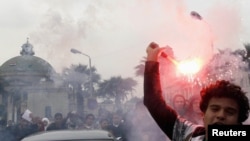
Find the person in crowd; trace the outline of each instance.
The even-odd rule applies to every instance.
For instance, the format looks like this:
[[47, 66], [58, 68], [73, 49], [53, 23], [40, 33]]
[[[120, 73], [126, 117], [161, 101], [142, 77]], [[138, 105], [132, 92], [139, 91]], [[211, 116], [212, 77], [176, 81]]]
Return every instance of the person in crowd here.
[[100, 124], [98, 128], [96, 129], [99, 129], [107, 131], [111, 133], [112, 134], [113, 134], [111, 130], [109, 128], [110, 124], [108, 119], [104, 118], [105, 119], [100, 119], [99, 124]]
[[50, 120], [46, 117], [45, 117], [41, 119], [43, 120], [42, 121], [44, 125], [44, 131], [45, 129], [45, 132], [50, 124]]
[[186, 98], [182, 95], [180, 94], [176, 94], [173, 98], [173, 102], [172, 106], [173, 104], [173, 109], [175, 109], [175, 110], [178, 114], [179, 115], [182, 117], [184, 117], [186, 113]]
[[109, 124], [110, 122], [111, 124], [111, 119], [112, 115], [111, 112], [103, 108], [101, 108], [98, 110], [98, 114], [97, 118], [96, 123], [95, 123], [97, 128], [99, 128], [100, 122], [99, 124], [100, 120], [105, 119], [107, 119]]
[[94, 115], [90, 113], [91, 114], [87, 114], [82, 125], [80, 125], [78, 129], [88, 130], [92, 130], [96, 128], [94, 126], [95, 120], [95, 116]]
[[6, 127], [6, 131], [7, 130], [11, 131], [14, 127], [15, 123], [11, 120], [8, 120]]
[[[162, 90], [160, 74], [159, 69], [159, 58], [161, 58], [163, 54], [168, 54], [165, 52], [166, 48], [158, 47], [160, 46], [152, 41], [147, 48], [147, 61], [145, 62], [144, 83], [144, 103], [150, 113], [158, 125], [161, 129], [170, 139], [175, 141], [192, 140], [201, 141], [208, 140], [208, 125], [240, 125], [248, 118], [249, 114], [249, 100], [245, 92], [241, 88], [241, 87], [231, 82], [224, 80], [219, 80], [203, 88], [200, 92], [201, 100], [200, 104], [200, 108], [203, 114], [204, 122], [204, 126], [197, 125], [193, 124], [185, 119], [178, 116], [177, 112], [166, 103], [163, 98], [162, 94]], [[152, 47], [153, 44], [156, 47]]]
[[50, 124], [47, 128], [47, 131], [56, 130], [62, 130], [67, 129], [66, 122], [66, 118], [63, 118], [63, 114], [61, 113], [56, 113], [54, 116], [54, 121], [51, 123]]
[[195, 94], [189, 99], [189, 100], [187, 108], [187, 111], [185, 117], [187, 120], [193, 122], [195, 124], [203, 125], [203, 118], [202, 111], [201, 111], [199, 106], [201, 99], [201, 97], [199, 95]]
[[126, 125], [124, 123], [122, 111], [119, 110], [115, 112], [112, 115], [112, 119], [111, 123], [108, 128], [109, 128], [112, 134], [117, 138], [122, 138], [123, 141], [127, 140], [126, 139]]
[[15, 124], [12, 120], [8, 120], [6, 127], [13, 126]]
[[17, 140], [20, 140], [27, 136], [40, 131], [39, 125], [34, 121], [36, 121], [32, 115], [31, 117], [32, 121], [29, 121], [21, 117], [20, 118], [17, 123], [17, 124], [14, 125], [10, 132], [12, 133]]
[[10, 131], [10, 130], [7, 129], [6, 125], [6, 121], [2, 119], [0, 119], [0, 141], [18, 141], [15, 137]]
[[45, 127], [44, 122], [43, 122], [41, 117], [36, 116], [32, 118], [32, 123], [36, 124], [38, 129], [38, 132], [45, 131]]
[[66, 125], [67, 123], [67, 128], [70, 129], [78, 129], [81, 124], [82, 124], [82, 120], [78, 113], [76, 111], [72, 111], [68, 113], [67, 118]]
[[101, 119], [99, 123], [100, 125], [100, 129], [105, 130], [109, 130], [108, 127], [109, 127], [109, 123], [108, 119]]

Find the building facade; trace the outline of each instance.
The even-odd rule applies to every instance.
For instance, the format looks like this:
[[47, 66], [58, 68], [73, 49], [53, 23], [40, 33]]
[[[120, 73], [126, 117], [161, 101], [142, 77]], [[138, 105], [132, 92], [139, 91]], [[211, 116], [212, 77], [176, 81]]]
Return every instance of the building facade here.
[[30, 110], [35, 116], [52, 118], [56, 112], [60, 112], [65, 115], [70, 109], [69, 94], [68, 88], [64, 86], [58, 75], [54, 70], [52, 66], [46, 61], [36, 56], [33, 50], [33, 46], [27, 41], [27, 43], [23, 44], [22, 49], [19, 56], [14, 57], [8, 60], [0, 66], [0, 109], [0, 115], [1, 119], [16, 121], [26, 109]]

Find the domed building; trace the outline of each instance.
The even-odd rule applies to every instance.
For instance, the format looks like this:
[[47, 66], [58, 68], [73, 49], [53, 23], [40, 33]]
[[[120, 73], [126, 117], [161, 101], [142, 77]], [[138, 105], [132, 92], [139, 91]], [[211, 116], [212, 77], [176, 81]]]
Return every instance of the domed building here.
[[3, 119], [17, 121], [21, 114], [27, 109], [31, 111], [35, 116], [46, 117], [51, 118], [56, 112], [60, 112], [66, 115], [69, 110], [68, 88], [62, 85], [61, 81], [62, 82], [53, 68], [48, 62], [36, 56], [33, 50], [33, 46], [28, 42], [22, 45], [22, 49], [19, 56], [14, 57], [8, 60], [0, 66], [0, 118]]

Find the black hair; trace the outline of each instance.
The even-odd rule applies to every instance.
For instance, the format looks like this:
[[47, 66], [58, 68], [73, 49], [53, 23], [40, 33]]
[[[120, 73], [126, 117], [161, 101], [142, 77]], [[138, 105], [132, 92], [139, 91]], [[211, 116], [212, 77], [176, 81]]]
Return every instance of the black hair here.
[[85, 118], [86, 119], [90, 118], [88, 117], [93, 117], [94, 121], [95, 119], [95, 118], [94, 114], [90, 114], [92, 113], [88, 114], [87, 114]]
[[105, 118], [101, 118], [103, 119], [100, 119], [100, 123], [101, 123], [105, 121], [107, 121], [109, 124], [109, 120]]
[[200, 106], [200, 102], [201, 98], [199, 94], [195, 94], [191, 96], [188, 101], [187, 109], [189, 112], [193, 112], [193, 105], [195, 100], [199, 100], [199, 104]]
[[54, 116], [54, 118], [59, 117], [57, 116], [63, 117], [62, 113], [56, 113]]
[[214, 83], [202, 89], [200, 93], [201, 97], [200, 108], [203, 113], [207, 110], [208, 104], [211, 98], [216, 97], [223, 97], [232, 99], [236, 101], [239, 107], [239, 109], [238, 122], [241, 123], [245, 121], [248, 118], [249, 114], [249, 109], [250, 109], [248, 97], [247, 97], [245, 92], [241, 89], [241, 87], [235, 84], [225, 80], [219, 80]]
[[177, 95], [174, 95], [172, 102], [173, 107], [176, 105], [174, 105], [177, 98], [180, 97], [184, 100], [184, 107], [186, 104], [186, 99], [183, 95], [179, 94], [175, 94]]

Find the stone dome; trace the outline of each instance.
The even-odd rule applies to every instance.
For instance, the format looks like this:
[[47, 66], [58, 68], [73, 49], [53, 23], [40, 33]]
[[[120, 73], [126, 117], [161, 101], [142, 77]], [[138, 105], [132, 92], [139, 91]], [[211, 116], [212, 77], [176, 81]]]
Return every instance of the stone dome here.
[[48, 62], [41, 58], [32, 55], [36, 54], [32, 51], [33, 46], [32, 45], [28, 43], [28, 40], [27, 43], [22, 45], [22, 51], [20, 52], [21, 56], [17, 56], [12, 58], [8, 60], [1, 66], [0, 67], [0, 77], [7, 81], [24, 81], [32, 83], [37, 81], [48, 81], [56, 74], [53, 68]]

